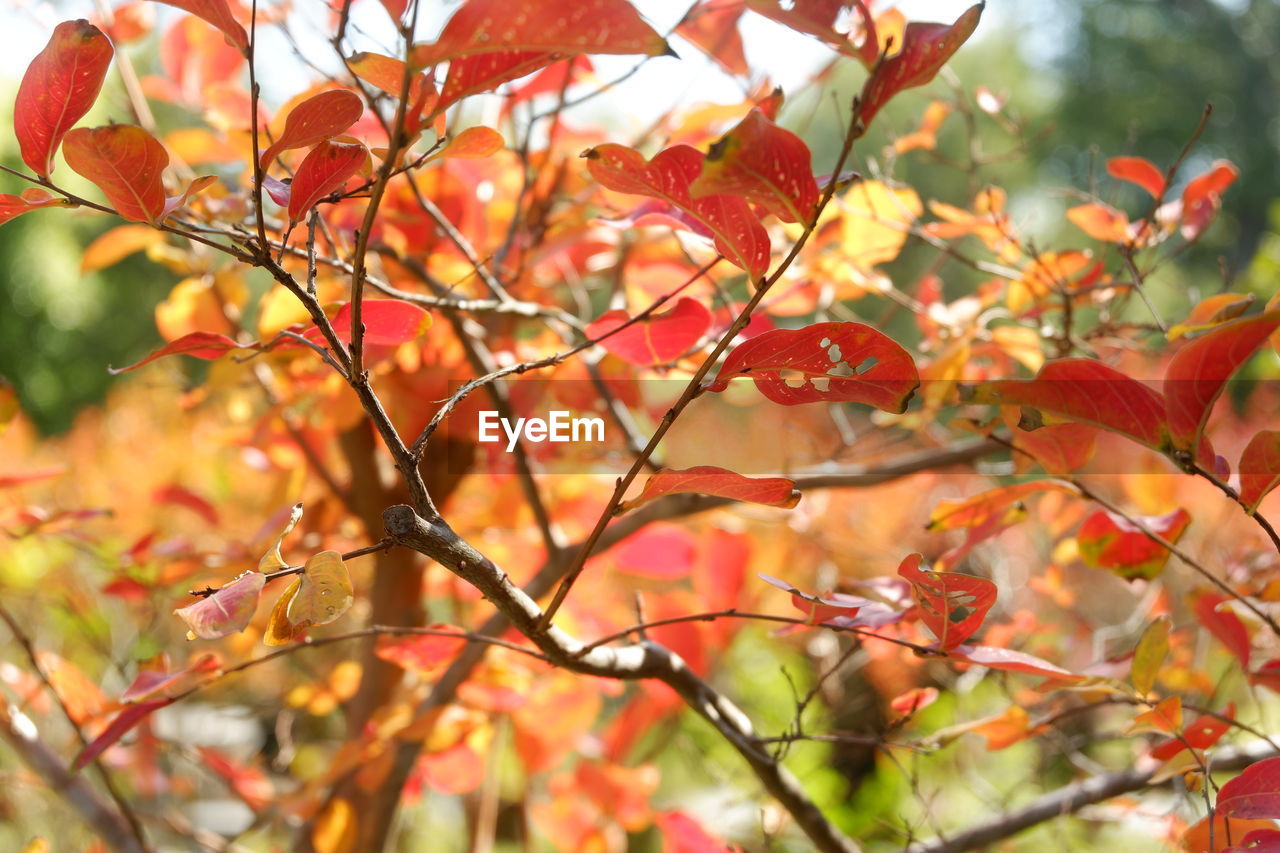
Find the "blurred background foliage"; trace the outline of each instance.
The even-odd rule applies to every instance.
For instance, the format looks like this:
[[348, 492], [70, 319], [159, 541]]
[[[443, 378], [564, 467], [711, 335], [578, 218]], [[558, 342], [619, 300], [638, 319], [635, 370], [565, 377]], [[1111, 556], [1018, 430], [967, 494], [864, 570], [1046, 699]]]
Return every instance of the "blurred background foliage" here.
[[[1186, 147], [1206, 104], [1213, 104], [1212, 117], [1174, 183], [1174, 191], [1218, 157], [1232, 160], [1243, 176], [1227, 193], [1219, 220], [1177, 265], [1166, 265], [1150, 286], [1158, 305], [1177, 315], [1193, 301], [1224, 289], [1247, 289], [1269, 297], [1280, 268], [1280, 122], [1280, 3], [1275, 0], [1046, 0], [1034, 3], [991, 0], [977, 40], [954, 59], [948, 78], [894, 100], [856, 153], [863, 172], [885, 168], [884, 151], [892, 138], [915, 129], [928, 100], [984, 86], [1008, 102], [1008, 112], [1026, 130], [1021, 141], [991, 121], [977, 122], [978, 149], [985, 157], [979, 178], [1007, 189], [1016, 225], [1038, 241], [1088, 245], [1061, 214], [1089, 188], [1140, 217], [1145, 199], [1105, 178], [1105, 159], [1122, 154], [1142, 155], [1164, 168]], [[47, 433], [65, 431], [81, 407], [102, 399], [112, 379], [105, 367], [132, 362], [160, 343], [151, 311], [179, 277], [138, 255], [104, 271], [81, 275], [80, 248], [114, 224], [97, 217], [53, 209], [22, 217], [0, 228], [0, 373], [15, 383], [25, 409]], [[890, 164], [891, 174], [916, 186], [922, 196], [964, 205], [976, 189], [965, 170], [947, 167], [948, 159], [963, 164], [971, 154], [961, 119], [953, 114], [944, 125], [935, 155], [908, 155]], [[818, 171], [833, 159], [839, 135], [832, 91], [847, 99], [865, 72], [851, 65], [820, 88], [791, 93], [783, 118], [810, 141]], [[929, 247], [911, 245], [889, 272], [904, 284], [934, 256]], [[914, 3], [907, 9], [911, 18], [955, 16], [955, 3]], [[6, 165], [19, 166], [11, 134], [0, 134], [0, 157]], [[948, 297], [958, 296], [972, 284], [960, 271], [948, 284]], [[154, 47], [143, 47], [134, 63], [154, 66]], [[16, 79], [5, 80], [2, 101], [11, 105]], [[4, 178], [0, 190], [17, 192], [17, 179]], [[105, 102], [120, 105], [125, 99], [109, 92]]]

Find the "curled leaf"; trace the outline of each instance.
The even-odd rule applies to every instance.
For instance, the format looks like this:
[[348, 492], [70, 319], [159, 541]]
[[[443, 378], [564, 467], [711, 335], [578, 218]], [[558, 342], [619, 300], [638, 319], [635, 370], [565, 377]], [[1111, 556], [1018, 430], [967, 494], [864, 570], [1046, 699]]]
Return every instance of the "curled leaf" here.
[[174, 611], [189, 627], [188, 638], [217, 639], [244, 630], [254, 615], [266, 578], [261, 572], [248, 572], [200, 601]]
[[300, 500], [292, 506], [288, 520], [272, 547], [259, 559], [258, 572], [266, 574], [287, 567], [287, 563], [283, 558], [281, 552], [281, 546], [284, 538], [292, 531], [303, 515], [303, 504]]
[[350, 607], [353, 601], [353, 590], [348, 570], [340, 554], [335, 551], [323, 551], [312, 556], [305, 565], [303, 572], [282, 595], [273, 609], [264, 641], [267, 645], [282, 645], [295, 639], [312, 626], [327, 624], [341, 617]]

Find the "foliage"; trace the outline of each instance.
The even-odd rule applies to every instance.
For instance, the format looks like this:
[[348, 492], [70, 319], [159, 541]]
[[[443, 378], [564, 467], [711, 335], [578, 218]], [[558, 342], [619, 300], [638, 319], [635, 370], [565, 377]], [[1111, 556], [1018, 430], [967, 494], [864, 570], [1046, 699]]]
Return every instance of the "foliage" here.
[[[963, 116], [971, 154], [980, 125], [1022, 144], [1025, 128], [988, 88], [957, 84], [875, 157], [867, 135], [903, 91], [929, 85], [981, 24], [983, 3], [936, 24], [869, 3], [699, 0], [670, 35], [658, 34], [626, 0], [464, 0], [429, 38], [417, 33], [417, 0], [331, 4], [327, 33], [343, 67], [276, 106], [259, 97], [264, 34], [292, 35], [287, 8], [185, 0], [157, 28], [168, 76], [139, 77], [125, 45], [148, 38], [155, 24], [142, 3], [58, 25], [19, 86], [13, 113], [25, 187], [0, 196], [5, 228], [75, 209], [120, 221], [83, 253], [90, 270], [145, 252], [182, 276], [154, 313], [163, 346], [113, 373], [138, 372], [62, 441], [39, 440], [8, 385], [0, 386], [3, 618], [14, 640], [1, 666], [0, 736], [58, 814], [74, 813], [82, 830], [24, 813], [4, 842], [74, 844], [90, 833], [115, 851], [191, 844], [343, 853], [425, 843], [565, 850], [904, 849], [933, 853], [981, 848], [1015, 836], [1037, 850], [1064, 813], [1073, 850], [1171, 843], [1189, 852], [1272, 849], [1278, 841], [1277, 748], [1264, 729], [1280, 678], [1280, 537], [1271, 523], [1280, 475], [1273, 385], [1232, 380], [1277, 374], [1280, 297], [1221, 292], [1164, 317], [1152, 278], [1211, 233], [1226, 196], [1249, 177], [1227, 160], [1197, 163], [1196, 131], [1172, 157], [1108, 152], [1107, 179], [1141, 192], [1131, 207], [1091, 190], [1067, 211], [1052, 246], [1023, 231], [999, 185], [983, 185], [976, 158], [934, 164], [965, 176], [964, 194], [934, 198], [894, 169], [937, 153], [948, 116]], [[755, 17], [815, 39], [841, 92], [839, 153], [818, 152], [786, 124], [790, 101], [766, 84], [733, 105], [674, 105], [642, 138], [620, 141], [577, 109], [610, 97], [589, 56], [674, 63], [676, 36], [746, 84], [764, 75], [747, 62], [737, 27]], [[121, 76], [135, 122], [83, 126], [113, 69]], [[363, 43], [354, 8], [387, 17], [399, 38], [388, 54]], [[905, 277], [896, 262], [907, 247], [929, 250], [928, 270]], [[208, 367], [195, 388], [174, 370], [180, 356]], [[239, 733], [211, 709], [233, 705], [252, 717]], [[981, 817], [986, 793], [1019, 810]], [[172, 129], [155, 120], [161, 107], [189, 117]], [[192, 817], [211, 798], [237, 803]]]

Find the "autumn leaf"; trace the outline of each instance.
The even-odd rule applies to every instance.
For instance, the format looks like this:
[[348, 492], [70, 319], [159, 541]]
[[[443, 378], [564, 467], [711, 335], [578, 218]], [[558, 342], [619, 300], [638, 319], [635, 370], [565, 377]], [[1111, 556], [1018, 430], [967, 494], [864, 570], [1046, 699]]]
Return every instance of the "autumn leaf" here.
[[248, 36], [243, 26], [235, 19], [226, 0], [159, 0], [157, 1], [183, 10], [202, 19], [223, 33], [229, 43], [236, 47], [247, 56], [249, 47]]
[[188, 626], [188, 639], [217, 639], [244, 630], [255, 613], [261, 592], [266, 581], [265, 576], [260, 572], [247, 572], [213, 593], [192, 604], [174, 611]]
[[1208, 329], [1237, 318], [1257, 299], [1253, 294], [1221, 293], [1201, 300], [1192, 310], [1183, 322], [1170, 327], [1166, 337], [1171, 341], [1187, 334]]
[[[372, 345], [395, 346], [415, 340], [423, 335], [432, 323], [431, 315], [418, 305], [400, 299], [363, 299], [361, 321], [365, 328], [364, 343]], [[352, 334], [352, 315], [351, 302], [341, 304], [331, 318], [331, 323], [338, 338], [344, 343], [350, 343]], [[311, 327], [306, 331], [305, 336], [318, 342], [323, 338], [318, 329]]]
[[716, 466], [696, 466], [685, 469], [662, 469], [648, 478], [640, 494], [632, 500], [623, 502], [618, 509], [618, 513], [626, 512], [667, 495], [686, 493], [701, 494], [776, 507], [793, 508], [801, 498], [793, 481], [781, 477], [751, 478]]
[[691, 43], [713, 60], [727, 73], [745, 78], [749, 73], [742, 37], [738, 29], [738, 22], [744, 12], [744, 3], [740, 0], [700, 0], [689, 9], [676, 27], [674, 32]]
[[930, 531], [938, 531], [977, 527], [984, 524], [991, 518], [1001, 516], [1011, 507], [1016, 505], [1030, 495], [1049, 490], [1059, 491], [1072, 495], [1079, 495], [1078, 488], [1064, 481], [1048, 480], [1039, 480], [999, 487], [982, 492], [975, 496], [958, 501], [941, 501], [935, 506], [926, 529]]
[[131, 221], [157, 224], [166, 214], [166, 197], [161, 175], [169, 163], [169, 157], [162, 144], [143, 128], [131, 125], [111, 125], [92, 129], [78, 128], [67, 133], [63, 146], [64, 158], [72, 169], [98, 186], [121, 217]]
[[968, 9], [952, 25], [914, 22], [907, 25], [899, 51], [893, 55], [882, 59], [873, 68], [863, 87], [858, 103], [860, 122], [866, 127], [885, 104], [900, 91], [928, 83], [973, 32], [977, 25], [985, 4], [980, 3]]
[[45, 190], [32, 187], [22, 191], [20, 195], [0, 194], [0, 226], [20, 215], [40, 208], [56, 206], [69, 207], [77, 206], [64, 197], [55, 196]]
[[1192, 597], [1192, 608], [1198, 622], [1220, 641], [1232, 653], [1243, 669], [1248, 670], [1251, 655], [1251, 642], [1248, 630], [1232, 609], [1223, 606], [1233, 599], [1221, 593], [1212, 591], [1201, 591]]
[[1085, 520], [1076, 536], [1081, 559], [1089, 566], [1110, 571], [1128, 580], [1153, 578], [1160, 574], [1168, 560], [1170, 552], [1163, 546], [1151, 540], [1139, 526], [1139, 522], [1172, 544], [1176, 544], [1191, 521], [1191, 515], [1185, 510], [1180, 508], [1166, 515], [1151, 517], [1136, 517], [1134, 521], [1106, 510], [1097, 511]]
[[1181, 235], [1188, 241], [1196, 240], [1212, 222], [1221, 206], [1221, 196], [1236, 179], [1239, 173], [1237, 168], [1226, 159], [1213, 162], [1211, 170], [1189, 181], [1181, 196], [1182, 216]]
[[601, 185], [613, 191], [656, 198], [688, 213], [713, 235], [717, 249], [736, 265], [750, 273], [753, 278], [761, 278], [767, 270], [770, 258], [769, 237], [745, 200], [736, 196], [720, 194], [693, 198], [690, 188], [703, 169], [703, 154], [689, 145], [677, 145], [663, 150], [648, 161], [636, 150], [615, 144], [604, 144], [588, 150], [581, 155], [587, 159], [589, 172]]
[[19, 86], [14, 108], [14, 132], [19, 144], [23, 162], [42, 178], [53, 173], [53, 157], [67, 133], [92, 107], [97, 98], [114, 52], [110, 42], [102, 32], [84, 19], [58, 23], [47, 45], [30, 63]]
[[163, 670], [141, 670], [130, 685], [122, 694], [120, 702], [131, 703], [159, 694], [164, 694], [165, 698], [172, 698], [192, 683], [220, 670], [222, 666], [222, 659], [216, 654], [206, 652], [194, 657], [187, 667], [170, 672]]
[[150, 247], [163, 245], [166, 239], [164, 233], [146, 225], [128, 224], [110, 228], [91, 242], [85, 249], [81, 257], [80, 271], [84, 273], [102, 269], [113, 265], [133, 253], [150, 249]]
[[1115, 178], [1135, 184], [1157, 199], [1162, 197], [1165, 189], [1165, 176], [1154, 164], [1144, 158], [1131, 156], [1109, 158], [1106, 167], [1108, 174]]
[[505, 142], [501, 134], [489, 127], [479, 125], [468, 128], [449, 138], [445, 145], [427, 159], [430, 160], [450, 158], [485, 158], [503, 149]]
[[690, 351], [704, 336], [712, 325], [712, 316], [708, 308], [699, 301], [683, 296], [674, 306], [666, 311], [649, 315], [621, 328], [632, 319], [622, 308], [607, 312], [586, 327], [585, 332], [590, 339], [598, 340], [601, 347], [629, 363], [640, 366], [650, 366], [672, 363]]
[[1264, 497], [1280, 484], [1280, 430], [1261, 430], [1253, 436], [1244, 450], [1240, 459], [1238, 469], [1240, 480], [1240, 503], [1250, 512], [1254, 512]]
[[738, 345], [725, 360], [708, 391], [723, 391], [732, 379], [745, 375], [750, 376], [762, 394], [774, 402], [791, 405], [823, 401], [849, 401], [867, 403], [888, 412], [902, 413], [920, 382], [912, 357], [896, 342], [869, 326], [852, 322], [829, 322], [816, 324], [797, 330], [775, 330], [761, 334]]
[[284, 538], [294, 529], [304, 513], [303, 503], [299, 501], [290, 507], [287, 520], [273, 544], [263, 555], [259, 561], [257, 571], [263, 574], [274, 572], [287, 567], [288, 563], [283, 558], [281, 549]]
[[962, 645], [947, 650], [947, 656], [952, 659], [984, 666], [989, 668], [1051, 678], [1057, 681], [1071, 682], [1084, 680], [1084, 676], [1078, 675], [1033, 655], [1010, 649], [988, 646]]
[[1267, 340], [1280, 326], [1280, 310], [1267, 313], [1221, 325], [1183, 346], [1172, 358], [1166, 371], [1163, 388], [1168, 410], [1168, 425], [1174, 447], [1183, 450], [1198, 447], [1213, 406], [1230, 378]]
[[785, 222], [810, 223], [815, 215], [819, 192], [817, 183], [813, 176], [809, 148], [799, 137], [769, 120], [758, 108], [753, 108], [741, 122], [709, 148], [699, 177], [689, 186], [693, 198], [719, 194], [738, 196], [759, 205]]
[[179, 354], [191, 356], [205, 360], [214, 360], [234, 350], [245, 346], [224, 335], [208, 332], [192, 332], [171, 342], [156, 350], [137, 363], [118, 369], [109, 367], [108, 371], [114, 375], [134, 370], [162, 357]]
[[[468, 642], [458, 627], [441, 624], [432, 624], [427, 628], [441, 632], [437, 635], [422, 635], [382, 638], [374, 650], [378, 658], [406, 669], [410, 669], [426, 675], [432, 675], [454, 660]], [[445, 636], [450, 632], [457, 636]]]
[[101, 734], [81, 750], [72, 764], [72, 770], [79, 770], [91, 763], [105, 750], [116, 743], [141, 722], [157, 710], [172, 703], [174, 699], [161, 699], [127, 706], [118, 714]]
[[[399, 59], [371, 52], [362, 52], [353, 55], [347, 59], [347, 66], [356, 76], [394, 98], [399, 98], [403, 90], [406, 71], [405, 63]], [[411, 72], [405, 116], [405, 132], [411, 137], [418, 133], [424, 122], [424, 114], [439, 111], [439, 95], [431, 78], [419, 72]], [[443, 125], [437, 130], [443, 133]]]
[[1225, 783], [1219, 790], [1216, 809], [1221, 814], [1227, 817], [1280, 819], [1280, 757], [1263, 759], [1247, 767], [1241, 775]]
[[303, 572], [286, 590], [273, 608], [264, 641], [268, 645], [282, 645], [295, 639], [311, 627], [331, 623], [341, 617], [352, 606], [354, 594], [348, 570], [340, 554], [335, 551], [323, 551], [314, 555], [306, 562]]
[[284, 128], [277, 139], [261, 154], [260, 163], [265, 170], [281, 152], [288, 150], [313, 146], [345, 132], [359, 119], [363, 111], [363, 105], [359, 97], [354, 92], [344, 89], [334, 89], [321, 92], [297, 104], [288, 114]]
[[909, 582], [923, 622], [934, 634], [942, 651], [950, 650], [964, 643], [981, 625], [987, 613], [996, 601], [997, 586], [990, 580], [956, 572], [936, 572], [920, 569], [921, 555], [913, 554], [905, 558], [899, 567], [897, 574]]
[[292, 181], [287, 209], [290, 221], [295, 223], [303, 220], [314, 206], [331, 194], [340, 191], [349, 179], [358, 172], [369, 168], [369, 152], [362, 144], [323, 141], [308, 153], [299, 166]]
[[1170, 621], [1165, 617], [1151, 623], [1144, 631], [1135, 649], [1131, 666], [1130, 680], [1139, 696], [1148, 695], [1154, 686], [1157, 674], [1169, 652]]
[[1121, 211], [1102, 203], [1092, 203], [1069, 208], [1066, 212], [1067, 219], [1091, 237], [1099, 242], [1122, 244], [1127, 243], [1130, 237], [1130, 229], [1128, 217]]
[[1231, 703], [1221, 715], [1204, 714], [1182, 727], [1178, 737], [1171, 737], [1154, 746], [1150, 753], [1151, 757], [1161, 761], [1168, 761], [1186, 749], [1205, 750], [1215, 745], [1232, 727], [1231, 721], [1235, 715], [1235, 706]]
[[829, 592], [819, 595], [802, 591], [784, 581], [760, 572], [759, 577], [766, 582], [791, 593], [793, 606], [802, 612], [810, 624], [822, 624], [837, 620], [852, 620], [861, 608], [871, 603], [868, 599], [837, 592]]

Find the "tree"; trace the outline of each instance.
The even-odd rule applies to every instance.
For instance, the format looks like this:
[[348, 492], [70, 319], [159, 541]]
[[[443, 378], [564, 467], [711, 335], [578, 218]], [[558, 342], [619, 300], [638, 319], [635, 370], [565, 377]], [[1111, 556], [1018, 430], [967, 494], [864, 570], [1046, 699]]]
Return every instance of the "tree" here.
[[[155, 314], [165, 345], [122, 371], [145, 370], [60, 444], [38, 442], [5, 399], [11, 446], [30, 458], [3, 478], [11, 594], [0, 609], [20, 655], [0, 669], [7, 697], [0, 734], [29, 773], [110, 849], [136, 851], [171, 842], [217, 849], [379, 850], [418, 845], [584, 849], [977, 849], [1039, 826], [1079, 849], [1154, 844], [1161, 833], [1188, 851], [1265, 850], [1280, 844], [1276, 749], [1264, 722], [1277, 681], [1279, 537], [1267, 516], [1280, 468], [1273, 387], [1247, 382], [1216, 406], [1236, 373], [1274, 379], [1280, 306], [1225, 292], [1197, 303], [1171, 326], [1146, 288], [1213, 224], [1238, 169], [1220, 160], [1173, 192], [1198, 130], [1171, 161], [1109, 157], [1107, 175], [1145, 194], [1131, 211], [1089, 194], [1067, 212], [1075, 237], [1044, 250], [1010, 220], [1003, 190], [976, 182], [979, 127], [1018, 139], [1024, 130], [992, 91], [958, 86], [875, 159], [857, 147], [891, 98], [931, 81], [980, 24], [981, 3], [949, 23], [912, 22], [870, 4], [701, 0], [663, 37], [625, 0], [465, 0], [429, 39], [416, 35], [419, 3], [382, 0], [399, 40], [392, 52], [367, 51], [350, 2], [330, 7], [329, 39], [342, 67], [272, 111], [259, 95], [264, 33], [293, 35], [285, 10], [174, 0], [181, 11], [161, 35], [166, 76], [140, 78], [121, 46], [148, 31], [141, 7], [59, 24], [22, 79], [13, 122], [28, 188], [0, 197], [0, 220], [64, 206], [124, 219], [84, 252], [88, 269], [144, 249], [184, 275]], [[671, 112], [633, 145], [576, 122], [578, 105], [611, 96], [587, 57], [614, 54], [664, 62], [676, 35], [742, 80], [751, 77], [736, 26], [748, 14], [813, 37], [837, 69], [862, 66], [856, 94], [843, 93], [840, 152], [825, 164], [783, 123], [784, 95], [765, 86], [734, 106]], [[891, 171], [899, 159], [936, 151], [938, 128], [953, 113], [966, 120], [968, 161], [938, 157], [970, 178], [966, 198], [925, 200]], [[242, 703], [270, 722], [268, 742], [217, 740], [197, 701]], [[1170, 787], [1181, 795], [1137, 841], [1116, 797]], [[79, 126], [115, 66], [137, 123]], [[243, 805], [245, 820], [212, 828], [182, 811], [211, 783]], [[421, 827], [396, 812], [430, 790], [463, 811]], [[907, 247], [932, 259], [909, 283], [893, 265]], [[178, 355], [210, 363], [201, 383], [173, 374]], [[1114, 809], [1062, 826], [1055, 820], [1110, 800]], [[151, 103], [186, 116], [165, 132]], [[981, 796], [1001, 800], [1001, 812], [975, 816]]]

